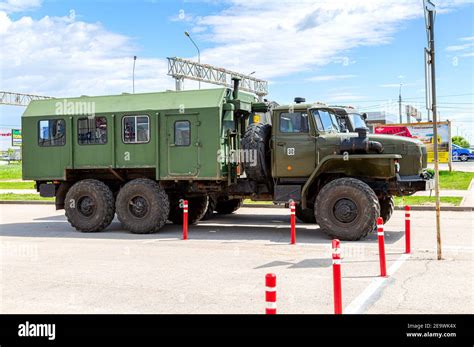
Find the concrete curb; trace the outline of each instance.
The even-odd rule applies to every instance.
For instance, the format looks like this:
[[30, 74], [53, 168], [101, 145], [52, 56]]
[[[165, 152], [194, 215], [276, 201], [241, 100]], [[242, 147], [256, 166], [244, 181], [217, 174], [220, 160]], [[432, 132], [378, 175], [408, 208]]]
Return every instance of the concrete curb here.
[[[53, 201], [37, 201], [33, 200], [29, 201], [1, 201], [0, 199], [0, 204], [4, 204], [33, 205], [53, 205], [56, 203]], [[474, 207], [464, 206], [441, 206], [441, 211], [459, 211], [457, 212], [466, 211], [474, 211]], [[254, 208], [286, 208], [281, 205], [273, 205], [251, 204], [245, 204], [241, 207]], [[411, 206], [411, 211], [435, 211], [435, 206]], [[394, 210], [404, 210], [404, 206], [396, 206]]]
[[34, 205], [54, 205], [55, 203], [54, 201], [50, 201], [32, 200], [26, 200], [22, 201], [10, 200], [12, 201], [6, 200], [0, 200], [0, 204], [10, 204], [29, 205], [27, 204]]
[[[441, 211], [474, 211], [474, 207], [464, 206], [441, 206]], [[283, 205], [273, 205], [251, 204], [243, 204], [242, 208], [243, 207], [254, 208], [284, 208]], [[411, 205], [411, 210], [418, 211], [435, 211], [435, 206], [415, 206]], [[395, 206], [395, 210], [404, 210], [404, 206]]]

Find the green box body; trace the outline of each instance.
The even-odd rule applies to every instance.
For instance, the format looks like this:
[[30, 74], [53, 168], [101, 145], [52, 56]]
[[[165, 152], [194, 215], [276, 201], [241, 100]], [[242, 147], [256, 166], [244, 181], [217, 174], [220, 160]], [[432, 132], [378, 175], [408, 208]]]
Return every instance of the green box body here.
[[[138, 94], [127, 94], [111, 96], [87, 97], [34, 101], [30, 103], [22, 117], [23, 143], [23, 179], [34, 180], [67, 180], [67, 170], [110, 169], [154, 169], [156, 180], [182, 180], [188, 179], [211, 180], [222, 180], [226, 178], [226, 167], [217, 160], [218, 151], [228, 151], [225, 130], [225, 117], [233, 119], [233, 105], [227, 103], [231, 94], [228, 88], [216, 88], [216, 89]], [[83, 110], [94, 111], [95, 117], [105, 117], [107, 126], [106, 142], [102, 144], [80, 144], [78, 136], [78, 120], [91, 115]], [[124, 116], [149, 116], [149, 141], [145, 143], [124, 143]], [[62, 119], [65, 125], [64, 132], [65, 136], [64, 145], [43, 147], [39, 145], [40, 121]], [[183, 146], [175, 146], [175, 122], [185, 122], [190, 128], [189, 144]], [[240, 93], [241, 102], [249, 107], [255, 98], [247, 93]]]

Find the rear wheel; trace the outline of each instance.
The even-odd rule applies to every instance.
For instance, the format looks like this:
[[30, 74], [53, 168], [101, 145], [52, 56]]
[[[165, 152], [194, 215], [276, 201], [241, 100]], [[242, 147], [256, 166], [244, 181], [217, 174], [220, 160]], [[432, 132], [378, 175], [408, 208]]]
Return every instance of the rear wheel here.
[[386, 196], [379, 199], [380, 209], [380, 217], [382, 217], [385, 225], [390, 219], [393, 213], [394, 209], [394, 198], [391, 196]]
[[217, 202], [215, 197], [211, 195], [209, 197], [209, 201], [208, 206], [205, 213], [201, 219], [202, 220], [207, 220], [212, 218], [213, 217]]
[[364, 237], [375, 228], [376, 220], [380, 213], [380, 206], [377, 197], [372, 189], [365, 183], [357, 179], [351, 178], [340, 178], [330, 182], [323, 187], [316, 198], [315, 207], [315, 212], [318, 217], [318, 223], [322, 231], [334, 238], [338, 238], [342, 240], [358, 240]]
[[87, 179], [78, 182], [73, 185], [66, 194], [65, 203], [65, 214], [70, 224], [79, 231], [84, 232], [96, 232], [101, 231], [110, 225], [114, 217], [115, 211], [115, 205], [113, 193], [107, 185], [100, 181], [92, 179]]
[[[187, 199], [188, 201], [188, 224], [194, 224], [198, 222], [204, 215], [206, 213], [209, 201], [209, 197], [207, 196], [192, 197]], [[182, 225], [183, 223], [183, 210], [179, 203], [181, 199], [177, 197], [172, 197], [170, 204], [170, 209], [168, 217], [168, 220], [175, 224]]]
[[222, 214], [230, 214], [234, 212], [239, 209], [242, 205], [243, 201], [242, 199], [231, 199], [227, 200], [222, 200], [217, 202], [216, 209], [217, 213]]
[[136, 179], [127, 183], [119, 192], [117, 196], [117, 216], [125, 229], [133, 233], [140, 234], [144, 234], [156, 232], [165, 225], [169, 211], [169, 200], [167, 195], [163, 188], [156, 182], [149, 179]]

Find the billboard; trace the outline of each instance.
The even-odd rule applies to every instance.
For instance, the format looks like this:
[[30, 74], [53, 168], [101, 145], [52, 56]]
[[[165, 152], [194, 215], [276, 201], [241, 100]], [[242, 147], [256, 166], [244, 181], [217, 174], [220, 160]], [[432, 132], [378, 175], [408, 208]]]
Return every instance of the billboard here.
[[22, 138], [21, 129], [13, 129], [11, 130], [12, 142], [12, 146], [15, 147], [21, 147], [22, 145]]
[[437, 141], [434, 140], [433, 131], [433, 122], [425, 122], [401, 124], [379, 125], [375, 126], [374, 131], [375, 134], [386, 134], [409, 137], [417, 139], [424, 143], [427, 147], [428, 155], [428, 162], [433, 162], [434, 156], [434, 144], [437, 143], [438, 147], [439, 162], [444, 163], [450, 162], [450, 144], [451, 140], [450, 136], [451, 132], [450, 126], [450, 122], [438, 122], [438, 137]]

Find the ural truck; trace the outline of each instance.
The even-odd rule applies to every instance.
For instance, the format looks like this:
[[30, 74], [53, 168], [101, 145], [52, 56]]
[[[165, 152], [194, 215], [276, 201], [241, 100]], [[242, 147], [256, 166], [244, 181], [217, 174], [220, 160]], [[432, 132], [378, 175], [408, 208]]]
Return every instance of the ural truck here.
[[[299, 217], [305, 221], [318, 223], [322, 231], [331, 236], [346, 240], [358, 240], [373, 230], [377, 219], [381, 214], [387, 221], [393, 209], [392, 196], [410, 195], [417, 191], [430, 189], [433, 181], [426, 172], [426, 148], [416, 140], [386, 135], [367, 135], [367, 128], [358, 128], [355, 133], [341, 133], [334, 112], [325, 105], [304, 103], [271, 108], [268, 103], [259, 101], [254, 95], [239, 90], [239, 80], [235, 78], [233, 88], [134, 94], [31, 101], [22, 117], [23, 143], [23, 179], [34, 180], [41, 197], [55, 197], [56, 209], [63, 209], [70, 224], [80, 232], [100, 232], [109, 225], [116, 214], [124, 229], [139, 234], [158, 232], [168, 221], [178, 224], [182, 222], [181, 198], [189, 201], [189, 223], [196, 223], [206, 211], [210, 195], [217, 196], [219, 205], [231, 212], [239, 207], [243, 198], [286, 203], [291, 200], [297, 203]], [[273, 124], [249, 123], [255, 113], [268, 113]]]

